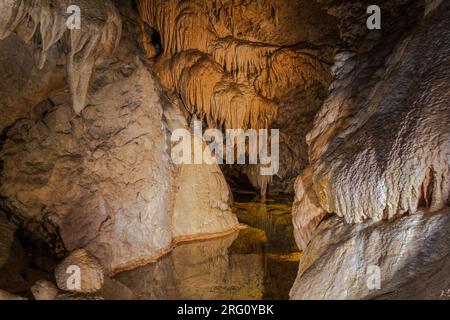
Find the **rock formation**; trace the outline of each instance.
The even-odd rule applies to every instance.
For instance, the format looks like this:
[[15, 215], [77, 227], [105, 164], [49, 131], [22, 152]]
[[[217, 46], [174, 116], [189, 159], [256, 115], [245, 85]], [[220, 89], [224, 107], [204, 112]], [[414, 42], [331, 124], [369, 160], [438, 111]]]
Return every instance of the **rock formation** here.
[[[449, 181], [449, 132], [448, 91], [446, 87], [447, 69], [449, 48], [442, 44], [442, 38], [448, 35], [449, 25], [441, 12], [417, 22], [417, 27], [401, 29], [399, 22], [396, 27], [403, 31], [371, 41], [372, 45], [367, 52], [355, 53], [347, 51], [338, 54], [333, 68], [335, 77], [329, 97], [315, 118], [314, 127], [306, 136], [310, 148], [309, 159], [312, 165], [312, 180], [319, 204], [326, 211], [345, 218], [348, 223], [360, 222], [367, 219], [378, 221], [416, 212], [420, 206], [435, 212], [448, 204], [450, 192]], [[446, 5], [441, 5], [441, 11], [447, 10]], [[383, 41], [382, 48], [376, 42]], [[365, 86], [357, 86], [364, 81]]]
[[[323, 222], [319, 227], [313, 239], [301, 259], [297, 280], [290, 292], [293, 299], [440, 299], [443, 292], [447, 292], [450, 285], [448, 274], [450, 263], [450, 249], [448, 245], [450, 238], [449, 208], [435, 214], [419, 213], [390, 222], [378, 222], [369, 221], [355, 225], [348, 225], [341, 219], [334, 217]], [[380, 280], [379, 288], [375, 279], [379, 269]]]
[[11, 247], [14, 239], [15, 226], [7, 220], [3, 213], [0, 212], [0, 265], [0, 269], [7, 262], [10, 256]]
[[[294, 197], [292, 227], [283, 206], [277, 218], [251, 213], [271, 206], [260, 202], [255, 210], [240, 210], [246, 206], [235, 205], [242, 221], [262, 227], [278, 218], [282, 231], [265, 233], [265, 240], [277, 236], [291, 247], [295, 245], [290, 234], [293, 227], [296, 245], [303, 250], [297, 280], [290, 293], [293, 299], [324, 298], [342, 299], [377, 298], [437, 298], [440, 290], [448, 290], [448, 236], [450, 196], [450, 4], [449, 0], [379, 0], [377, 5], [382, 9], [381, 30], [367, 28], [369, 0], [125, 0], [0, 0], [0, 274], [0, 289], [38, 299], [195, 298], [264, 298], [264, 269], [258, 255], [231, 253], [239, 221], [233, 210], [232, 188], [247, 184], [264, 195], [276, 192]], [[280, 129], [280, 169], [275, 176], [260, 176], [261, 165], [236, 165], [176, 164], [170, 156], [177, 144], [169, 138], [178, 129], [191, 130], [195, 120], [200, 120], [205, 128], [226, 129]], [[57, 263], [56, 278], [60, 290], [65, 290], [66, 266], [78, 262], [96, 266], [84, 292], [56, 292], [49, 283]], [[381, 288], [372, 291], [366, 285], [367, 267], [376, 265], [381, 273]], [[159, 262], [119, 276], [125, 284], [107, 277], [152, 262]], [[220, 236], [212, 245], [182, 242]], [[0, 290], [1, 298], [18, 298]], [[192, 137], [191, 144], [199, 144], [198, 137]]]
[[[439, 270], [448, 270], [448, 245], [439, 245], [448, 242], [448, 207], [450, 199], [450, 100], [448, 80], [450, 67], [449, 52], [450, 23], [446, 17], [450, 12], [450, 2], [444, 2], [432, 12], [419, 4], [400, 0], [386, 5], [386, 18], [383, 31], [373, 33], [355, 31], [358, 19], [348, 20], [349, 6], [356, 10], [364, 4], [329, 4], [329, 9], [341, 18], [341, 35], [347, 43], [347, 48], [336, 55], [329, 97], [316, 115], [313, 127], [307, 136], [310, 166], [296, 182], [296, 200], [293, 210], [297, 242], [306, 252], [300, 263], [299, 275], [290, 296], [295, 299], [327, 298], [336, 299], [387, 298], [439, 298], [439, 293], [448, 290], [448, 272]], [[369, 264], [377, 265], [381, 270], [382, 286], [380, 290], [369, 291], [365, 283], [365, 272]], [[327, 212], [343, 218], [334, 218], [318, 225]], [[406, 218], [399, 219], [402, 215], [412, 215]], [[431, 214], [442, 209], [440, 214]]]
[[[173, 238], [178, 236], [193, 237], [225, 232], [236, 228], [237, 221], [230, 209], [230, 197], [222, 175], [218, 170], [207, 166], [195, 169], [193, 178], [190, 169], [181, 169], [171, 164], [168, 120], [171, 116], [168, 110], [173, 108], [146, 66], [139, 60], [138, 29], [128, 6], [123, 6], [121, 16], [110, 23], [117, 26], [115, 33], [98, 25], [103, 19], [96, 19], [92, 31], [98, 30], [100, 34], [88, 33], [96, 39], [82, 47], [94, 50], [96, 71], [92, 74], [80, 69], [81, 77], [69, 73], [77, 68], [61, 48], [67, 45], [61, 35], [53, 39], [47, 49], [47, 61], [41, 71], [33, 60], [35, 47], [25, 45], [16, 38], [21, 33], [9, 23], [3, 37], [10, 36], [1, 42], [6, 62], [16, 60], [18, 48], [24, 50], [23, 58], [30, 70], [12, 72], [13, 82], [2, 82], [5, 112], [18, 108], [10, 117], [2, 118], [2, 141], [1, 158], [3, 163], [0, 192], [2, 197], [2, 208], [16, 216], [26, 230], [38, 239], [43, 239], [51, 245], [53, 252], [62, 256], [76, 248], [85, 248], [100, 260], [107, 273], [112, 273], [151, 261], [171, 248]], [[208, 188], [198, 190], [198, 199], [192, 202], [191, 207], [186, 206], [185, 189], [193, 183], [201, 185], [203, 179], [209, 183]], [[87, 106], [76, 103], [84, 100], [83, 95], [74, 98], [72, 85], [75, 78], [85, 84], [90, 83]], [[121, 24], [124, 19], [124, 35], [115, 53], [106, 56], [106, 42], [121, 35], [117, 27]], [[21, 2], [1, 3], [18, 5], [20, 9], [11, 11], [11, 19], [28, 19], [28, 15], [35, 12]], [[118, 10], [105, 0], [103, 9], [92, 5], [83, 11], [104, 15]], [[62, 7], [52, 7], [54, 20], [58, 22]], [[70, 69], [65, 86], [63, 65]], [[86, 69], [90, 63], [77, 60]], [[192, 208], [200, 210], [198, 216]], [[76, 60], [82, 56], [75, 54]]]
[[[104, 282], [103, 268], [97, 259], [84, 249], [78, 249], [74, 251], [57, 266], [55, 270], [55, 277], [58, 288], [65, 291], [69, 291], [85, 293], [91, 293], [99, 291], [102, 287]], [[79, 274], [79, 281], [78, 285], [76, 278]]]
[[109, 54], [116, 48], [121, 37], [121, 19], [119, 13], [110, 0], [103, 0], [94, 2], [86, 0], [80, 0], [76, 2], [83, 14], [83, 21], [79, 29], [75, 27], [68, 29], [69, 16], [68, 9], [72, 2], [65, 0], [32, 0], [5, 0], [0, 3], [1, 18], [0, 23], [0, 41], [15, 33], [28, 44], [34, 37], [35, 33], [40, 33], [35, 37], [39, 39], [37, 49], [38, 53], [37, 66], [41, 70], [46, 62], [49, 50], [69, 32], [70, 34], [65, 44], [70, 50], [67, 56], [67, 71], [73, 102], [73, 108], [77, 114], [85, 107], [90, 80], [94, 68], [100, 59]]
[[38, 280], [33, 286], [30, 290], [35, 300], [54, 300], [57, 295], [59, 291], [58, 289], [52, 282], [44, 280]]

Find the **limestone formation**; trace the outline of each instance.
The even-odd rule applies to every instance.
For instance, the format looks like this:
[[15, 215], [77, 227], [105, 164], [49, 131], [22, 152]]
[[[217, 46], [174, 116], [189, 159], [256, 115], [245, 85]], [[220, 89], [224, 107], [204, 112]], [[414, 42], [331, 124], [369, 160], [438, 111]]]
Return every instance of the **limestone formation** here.
[[[85, 246], [101, 261], [107, 271], [135, 263], [141, 259], [151, 257], [170, 245], [171, 237], [169, 228], [168, 199], [170, 173], [168, 160], [164, 152], [165, 138], [161, 123], [162, 111], [155, 85], [149, 73], [141, 66], [123, 61], [115, 70], [97, 73], [97, 92], [92, 97], [90, 106], [83, 111], [83, 117], [77, 117], [73, 111], [68, 96], [65, 92], [52, 93], [50, 100], [36, 107], [43, 108], [11, 128], [2, 152], [4, 156], [4, 174], [1, 188], [8, 207], [23, 218], [28, 230], [37, 231], [44, 227], [43, 234], [58, 232], [64, 249], [71, 250]], [[126, 78], [119, 72], [120, 67], [134, 65], [134, 73]]]
[[[327, 88], [331, 80], [330, 69], [334, 47], [337, 41], [337, 26], [333, 17], [329, 16], [313, 1], [248, 1], [244, 4], [232, 1], [213, 1], [205, 0], [183, 1], [139, 0], [138, 7], [143, 26], [142, 31], [148, 25], [152, 31], [142, 33], [144, 44], [164, 87], [180, 97], [183, 106], [189, 114], [198, 116], [211, 127], [222, 129], [241, 128], [266, 128], [273, 125], [279, 116], [283, 119], [274, 125], [284, 129], [280, 159], [290, 159], [282, 163], [282, 172], [276, 177], [262, 177], [249, 170], [244, 170], [255, 186], [264, 193], [271, 181], [275, 181], [273, 190], [293, 193], [293, 181], [302, 169], [290, 162], [300, 155], [305, 156], [305, 150], [293, 147], [288, 139], [304, 142], [304, 136], [295, 132], [299, 127], [309, 131], [309, 126], [287, 126], [286, 112], [282, 117], [279, 111], [290, 91], [300, 90], [304, 93], [317, 86]], [[305, 94], [299, 101], [291, 102], [290, 110], [299, 115], [304, 110], [310, 110], [309, 101], [318, 95], [314, 89], [311, 94]], [[161, 43], [154, 41], [153, 48], [148, 36], [156, 34], [160, 35]], [[155, 56], [155, 46], [161, 47], [162, 53]], [[295, 148], [293, 155], [290, 148]], [[313, 107], [318, 108], [317, 102]]]
[[33, 286], [30, 290], [35, 300], [54, 300], [57, 295], [59, 291], [57, 287], [52, 282], [45, 280], [38, 280]]
[[[37, 238], [48, 241], [54, 253], [62, 256], [78, 248], [86, 248], [101, 261], [106, 273], [112, 273], [149, 262], [170, 250], [174, 237], [193, 237], [227, 232], [237, 227], [237, 221], [230, 208], [231, 196], [222, 174], [217, 167], [181, 168], [172, 164], [170, 157], [170, 131], [186, 126], [186, 120], [174, 101], [168, 99], [147, 67], [141, 62], [137, 39], [138, 30], [131, 20], [133, 14], [125, 13], [124, 37], [115, 53], [98, 60], [96, 72], [91, 76], [88, 104], [79, 115], [73, 111], [70, 91], [62, 80], [61, 71], [54, 66], [65, 64], [64, 53], [49, 47], [48, 62], [52, 67], [40, 69], [34, 67], [31, 50], [12, 35], [1, 43], [7, 62], [15, 60], [17, 48], [27, 50], [24, 59], [33, 72], [13, 75], [14, 83], [2, 82], [5, 91], [5, 111], [20, 109], [3, 123], [1, 158], [3, 164], [0, 191], [3, 201], [2, 206], [19, 218], [25, 229]], [[199, 186], [196, 199], [186, 197], [193, 185]], [[27, 88], [21, 97], [20, 90], [24, 84]], [[37, 84], [39, 77], [44, 83]], [[110, 12], [102, 9], [101, 14]], [[206, 189], [203, 182], [208, 182]]]
[[[423, 15], [414, 15], [414, 4], [410, 7], [415, 20], [410, 20], [411, 28], [404, 29], [403, 19], [399, 19], [395, 31], [381, 39], [383, 46], [377, 46], [375, 40], [367, 50], [359, 53], [346, 51], [337, 54], [333, 70], [335, 79], [330, 88], [330, 95], [316, 116], [312, 130], [308, 133], [309, 159], [312, 166], [312, 182], [320, 205], [325, 211], [345, 218], [347, 223], [358, 223], [370, 218], [376, 221], [384, 219], [390, 220], [405, 214], [417, 212], [421, 206], [435, 212], [447, 205], [450, 199], [450, 119], [449, 106], [450, 98], [448, 85], [450, 48], [442, 43], [450, 36], [450, 23], [444, 16], [450, 12], [449, 4], [445, 3], [429, 17], [422, 19]], [[307, 203], [299, 202], [294, 210], [297, 223], [304, 218], [303, 226], [311, 219], [312, 211], [299, 212], [301, 206], [308, 207]], [[322, 214], [319, 209], [318, 217]]]
[[[87, 251], [83, 249], [78, 249], [74, 251], [57, 266], [55, 270], [55, 277], [58, 287], [62, 290], [83, 293], [91, 293], [99, 291], [102, 287], [104, 282], [104, 278], [103, 269], [98, 260]], [[76, 276], [79, 276], [79, 284], [77, 281]]]
[[389, 222], [376, 223], [372, 221], [351, 225], [345, 224], [342, 219], [335, 217], [322, 222], [307, 249], [301, 258], [297, 279], [290, 293], [291, 299], [440, 299], [441, 295], [450, 289], [450, 280], [448, 273], [450, 262], [450, 248], [448, 244], [450, 240], [450, 210], [447, 208], [435, 214], [419, 213]]
[[[260, 255], [246, 249], [243, 238], [233, 245], [241, 221], [260, 228], [254, 246], [275, 240], [291, 253], [296, 245], [304, 251], [291, 298], [373, 299], [380, 298], [437, 298], [448, 295], [448, 237], [450, 194], [450, 6], [449, 0], [379, 0], [382, 11], [381, 29], [369, 30], [367, 23], [369, 0], [123, 0], [0, 0], [0, 289], [0, 299], [21, 298], [10, 294], [31, 294], [36, 300], [55, 299], [264, 298], [266, 266]], [[261, 164], [237, 165], [177, 164], [170, 156], [177, 146], [170, 136], [178, 129], [190, 130], [193, 122], [200, 119], [205, 129], [280, 129], [280, 166], [276, 176], [260, 176]], [[67, 287], [69, 265], [81, 267], [81, 290]], [[249, 202], [233, 204], [231, 187], [252, 189]], [[367, 287], [367, 269], [381, 271], [381, 289]], [[282, 205], [273, 205], [274, 193], [287, 194]], [[81, 13], [79, 29], [69, 7]], [[59, 289], [73, 292], [60, 292], [50, 283], [54, 271]], [[147, 265], [111, 280], [108, 276]], [[286, 206], [295, 192], [291, 219]], [[220, 236], [210, 242], [183, 242]]]
[[302, 250], [306, 250], [308, 244], [316, 228], [325, 215], [325, 211], [320, 204], [314, 189], [312, 178], [312, 168], [308, 166], [302, 173], [295, 182], [295, 186], [296, 196], [293, 205], [293, 212], [292, 212], [294, 228], [294, 233], [297, 244]]

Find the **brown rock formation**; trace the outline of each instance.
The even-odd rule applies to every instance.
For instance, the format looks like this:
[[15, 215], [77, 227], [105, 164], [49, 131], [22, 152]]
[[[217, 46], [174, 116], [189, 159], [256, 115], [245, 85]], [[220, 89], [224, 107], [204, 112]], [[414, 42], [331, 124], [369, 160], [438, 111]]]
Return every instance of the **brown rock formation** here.
[[59, 291], [57, 287], [51, 282], [46, 280], [38, 280], [33, 286], [30, 290], [35, 300], [54, 300], [57, 295]]
[[[70, 38], [67, 45], [70, 49], [67, 59], [67, 71], [73, 102], [73, 108], [77, 114], [86, 106], [86, 99], [93, 70], [100, 58], [111, 53], [117, 46], [121, 36], [121, 19], [115, 6], [109, 0], [93, 1], [79, 0], [77, 4], [83, 12], [83, 21], [80, 25], [81, 29], [70, 29]], [[66, 12], [72, 2], [64, 0], [40, 1], [14, 0], [12, 1], [2, 1], [0, 11], [2, 15], [0, 19], [0, 40], [4, 39], [14, 32], [27, 43], [31, 41], [39, 26], [40, 46], [36, 49], [39, 51], [37, 65], [41, 70], [46, 62], [48, 53], [55, 44], [62, 39], [67, 30], [67, 20], [69, 16]]]
[[[297, 199], [293, 210], [297, 241], [306, 251], [301, 260], [297, 281], [290, 296], [295, 299], [327, 298], [337, 299], [386, 298], [439, 298], [440, 291], [448, 289], [448, 272], [435, 271], [448, 269], [448, 248], [446, 236], [448, 227], [448, 209], [435, 216], [430, 214], [448, 206], [450, 199], [450, 99], [448, 82], [450, 66], [449, 55], [450, 25], [447, 17], [450, 12], [450, 3], [444, 2], [433, 13], [429, 7], [424, 15], [424, 7], [407, 1], [398, 1], [386, 5], [387, 17], [384, 31], [370, 35], [366, 31], [354, 38], [357, 23], [348, 21], [349, 3], [331, 6], [337, 16], [341, 16], [341, 32], [351, 49], [337, 54], [333, 71], [335, 79], [330, 87], [330, 95], [316, 116], [312, 130], [307, 135], [311, 168], [303, 173], [296, 183]], [[382, 289], [370, 292], [363, 281], [367, 263], [381, 267]], [[325, 212], [334, 213], [352, 225], [345, 226], [342, 221], [335, 218], [320, 225], [316, 235], [312, 234]], [[403, 215], [412, 216], [390, 223], [373, 223], [383, 220], [394, 220]]]
[[[282, 129], [281, 153], [282, 165], [281, 170], [273, 185], [273, 191], [293, 192], [293, 181], [306, 164], [297, 161], [300, 156], [306, 159], [306, 150], [304, 142], [295, 147], [299, 140], [303, 142], [314, 113], [309, 114], [306, 126], [297, 124], [305, 118], [304, 110], [316, 111], [324, 98], [323, 93], [331, 81], [329, 69], [331, 65], [333, 48], [337, 41], [336, 21], [312, 1], [248, 1], [244, 2], [199, 0], [191, 1], [179, 1], [139, 0], [139, 12], [143, 20], [143, 31], [148, 24], [161, 38], [161, 43], [150, 42], [150, 33], [142, 32], [149, 59], [154, 58], [156, 71], [164, 87], [180, 97], [182, 104], [189, 114], [198, 116], [211, 127], [222, 128], [265, 128], [270, 126]], [[255, 186], [263, 190], [271, 180], [244, 169]], [[155, 46], [161, 47], [162, 53], [155, 56]], [[282, 111], [276, 124], [278, 111]]]
[[[440, 0], [379, 0], [382, 16], [381, 30], [369, 30], [366, 23], [370, 1], [324, 0], [126, 0], [0, 0], [0, 267], [4, 273], [0, 286], [9, 292], [23, 294], [38, 280], [46, 279], [40, 271], [27, 268], [36, 257], [17, 263], [26, 254], [20, 241], [43, 244], [58, 258], [83, 252], [80, 262], [98, 260], [95, 268], [109, 275], [154, 261], [182, 241], [224, 235], [238, 229], [239, 223], [231, 208], [233, 197], [219, 165], [175, 165], [170, 157], [175, 143], [169, 137], [177, 129], [190, 129], [191, 120], [200, 119], [207, 128], [228, 129], [280, 128], [280, 169], [275, 177], [259, 176], [260, 165], [225, 167], [234, 186], [239, 186], [244, 172], [249, 177], [244, 182], [265, 194], [271, 192], [294, 194], [293, 223], [297, 245], [305, 251], [291, 298], [382, 298], [413, 297], [430, 298], [447, 285], [448, 272], [438, 271], [448, 267], [448, 212], [442, 209], [450, 206], [450, 1]], [[201, 243], [183, 244], [158, 263], [136, 271], [128, 280], [132, 290], [108, 278], [101, 292], [102, 281], [94, 280], [88, 294], [52, 292], [45, 282], [38, 282], [30, 292], [37, 298], [75, 299], [120, 298], [162, 298], [149, 290], [158, 289], [168, 297], [199, 298], [262, 298], [263, 272], [258, 256], [227, 255], [234, 238], [229, 235], [208, 248]], [[385, 285], [378, 293], [364, 290], [363, 272], [368, 263], [379, 264]], [[81, 8], [81, 29], [71, 28], [66, 24], [70, 3]], [[58, 285], [63, 288], [64, 269], [72, 255], [57, 270]], [[238, 279], [223, 283], [222, 275], [238, 275]], [[226, 290], [243, 283], [243, 288], [233, 293]], [[208, 275], [197, 279], [197, 270]], [[192, 290], [197, 284], [203, 291]]]
[[[74, 251], [57, 266], [55, 270], [55, 277], [57, 285], [61, 290], [85, 293], [91, 293], [99, 291], [102, 287], [104, 282], [104, 278], [103, 269], [98, 260], [87, 251], [84, 249], [78, 249]], [[72, 284], [70, 277], [73, 276], [79, 276], [80, 283], [78, 288], [74, 280], [73, 287], [68, 286]], [[72, 267], [76, 267], [79, 272], [75, 271], [70, 269]]]
[[[170, 163], [169, 121], [173, 108], [146, 66], [139, 61], [140, 52], [136, 41], [137, 29], [128, 6], [121, 7], [123, 16], [109, 23], [110, 12], [119, 12], [107, 1], [82, 8], [89, 14], [85, 24], [92, 32], [81, 29], [82, 33], [92, 37], [80, 39], [94, 51], [64, 54], [63, 48], [67, 45], [59, 32], [48, 45], [47, 62], [41, 71], [33, 62], [34, 46], [25, 45], [14, 35], [0, 42], [6, 64], [18, 58], [17, 51], [24, 49], [23, 60], [28, 69], [22, 70], [14, 65], [12, 75], [13, 82], [1, 82], [2, 107], [9, 116], [2, 118], [2, 171], [0, 193], [2, 197], [2, 208], [13, 214], [34, 237], [48, 241], [54, 252], [61, 255], [78, 248], [86, 248], [101, 261], [107, 273], [132, 267], [153, 260], [171, 248], [172, 238], [180, 236], [192, 237], [227, 232], [237, 227], [237, 221], [229, 207], [230, 196], [222, 175], [216, 168], [179, 169]], [[60, 24], [61, 7], [45, 8], [36, 4], [38, 10], [23, 7], [20, 1], [14, 1], [20, 10], [2, 11], [2, 22], [29, 19], [30, 13], [55, 17], [48, 31], [56, 32]], [[106, 44], [120, 35], [121, 18], [125, 20], [124, 36], [118, 49], [113, 55], [106, 56]], [[208, 181], [208, 187], [197, 191], [198, 198], [188, 200], [183, 195], [192, 184], [203, 185], [202, 180]], [[72, 85], [75, 78], [79, 79], [80, 89], [90, 82], [90, 92], [74, 98]], [[4, 37], [12, 32], [21, 33], [12, 24], [6, 22]], [[63, 66], [69, 67], [68, 77], [69, 91], [64, 81]], [[92, 69], [89, 59], [95, 59], [96, 70], [93, 76], [87, 68]], [[78, 60], [81, 69], [70, 60], [84, 57], [89, 60]], [[71, 33], [72, 41], [77, 37]], [[178, 109], [177, 118], [182, 115]], [[84, 98], [88, 103], [84, 108]]]

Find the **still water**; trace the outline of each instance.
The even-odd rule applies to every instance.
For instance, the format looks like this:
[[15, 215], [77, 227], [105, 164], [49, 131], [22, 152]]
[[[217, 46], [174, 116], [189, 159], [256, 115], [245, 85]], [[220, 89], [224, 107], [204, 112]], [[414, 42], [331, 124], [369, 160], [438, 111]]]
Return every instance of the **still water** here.
[[169, 254], [163, 257], [156, 262], [140, 268], [117, 275], [116, 279], [131, 289], [137, 298], [144, 299], [257, 299], [288, 299], [289, 291], [296, 277], [300, 255], [294, 241], [291, 220], [291, 203], [285, 199], [272, 198], [264, 201], [245, 199], [245, 193], [241, 198], [236, 196], [235, 211], [240, 221], [250, 226], [234, 233], [223, 237], [180, 244]]

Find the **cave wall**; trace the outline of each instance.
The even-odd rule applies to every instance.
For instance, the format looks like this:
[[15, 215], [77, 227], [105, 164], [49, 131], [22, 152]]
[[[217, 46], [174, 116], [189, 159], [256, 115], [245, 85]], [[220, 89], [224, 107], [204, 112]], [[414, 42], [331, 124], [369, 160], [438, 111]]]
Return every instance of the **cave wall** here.
[[[429, 3], [396, 1], [381, 4], [383, 11], [382, 30], [372, 32], [364, 29], [365, 2], [352, 3], [328, 1], [328, 10], [340, 18], [339, 26], [345, 46], [336, 54], [329, 96], [315, 117], [314, 124], [306, 139], [309, 146], [309, 165], [296, 181], [296, 196], [293, 208], [293, 219], [297, 243], [304, 251], [296, 281], [291, 291], [291, 299], [438, 299], [448, 288], [448, 207], [450, 203], [450, 143], [449, 46], [450, 26], [448, 18], [450, 11], [450, 2]], [[376, 266], [380, 269], [381, 285], [378, 289], [367, 286], [369, 266]]]
[[392, 222], [375, 222], [370, 220], [354, 225], [349, 225], [337, 217], [333, 217], [323, 222], [318, 228], [313, 239], [301, 258], [297, 278], [290, 292], [291, 299], [308, 300], [330, 300], [417, 299], [443, 299], [443, 293], [447, 292], [450, 285], [449, 277], [450, 255], [449, 241], [450, 229], [450, 211], [448, 208], [433, 214], [419, 212], [413, 215], [403, 217]]
[[[337, 54], [333, 72], [335, 79], [330, 87], [330, 95], [316, 116], [312, 129], [307, 136], [311, 175], [306, 172], [299, 179], [299, 184], [312, 184], [317, 197], [309, 204], [305, 202], [313, 199], [304, 194], [300, 185], [294, 207], [295, 216], [294, 220], [300, 233], [309, 233], [305, 228], [313, 229], [317, 222], [310, 224], [306, 222], [314, 220], [306, 210], [296, 210], [301, 207], [321, 208], [316, 214], [334, 213], [343, 218], [349, 223], [355, 223], [370, 219], [377, 221], [384, 219], [390, 220], [399, 216], [416, 212], [420, 206], [434, 212], [447, 205], [449, 200], [449, 143], [448, 80], [448, 47], [444, 43], [449, 31], [448, 20], [444, 16], [449, 4], [444, 4], [431, 15], [424, 17], [424, 6], [401, 1], [395, 5], [387, 6], [386, 11], [393, 10], [391, 15], [386, 14], [384, 30], [373, 33], [366, 31], [364, 37], [348, 40], [347, 48]], [[335, 8], [336, 14], [348, 12], [347, 7], [339, 7], [341, 11]]]
[[[107, 273], [113, 273], [151, 261], [171, 249], [173, 242], [182, 237], [198, 238], [234, 230], [239, 223], [230, 208], [232, 199], [222, 174], [217, 167], [180, 168], [170, 163], [171, 129], [188, 126], [180, 109], [169, 93], [162, 89], [151, 68], [143, 63], [145, 59], [139, 41], [139, 30], [135, 13], [130, 5], [103, 1], [98, 6], [81, 1], [80, 5], [89, 18], [80, 31], [91, 36], [81, 40], [67, 30], [67, 35], [53, 34], [61, 25], [61, 7], [64, 1], [53, 7], [24, 8], [22, 1], [14, 1], [15, 11], [2, 11], [1, 70], [9, 70], [1, 77], [2, 145], [0, 153], [2, 164], [0, 192], [2, 209], [34, 237], [48, 242], [54, 254], [61, 256], [77, 248], [86, 248], [100, 260]], [[48, 45], [44, 51], [39, 41], [26, 42], [21, 31], [22, 20], [31, 20], [40, 25], [34, 37], [45, 38], [50, 33]], [[92, 51], [79, 51], [72, 57], [76, 39], [85, 42], [82, 48], [92, 47]], [[202, 186], [207, 182], [207, 187], [196, 190], [196, 198], [185, 196], [195, 186]], [[112, 25], [122, 27], [115, 33], [104, 30]], [[115, 12], [114, 21], [110, 21], [109, 11]], [[86, 93], [76, 91], [87, 84]], [[73, 79], [78, 79], [77, 90], [73, 88]], [[102, 50], [110, 46], [116, 47], [115, 51]]]

